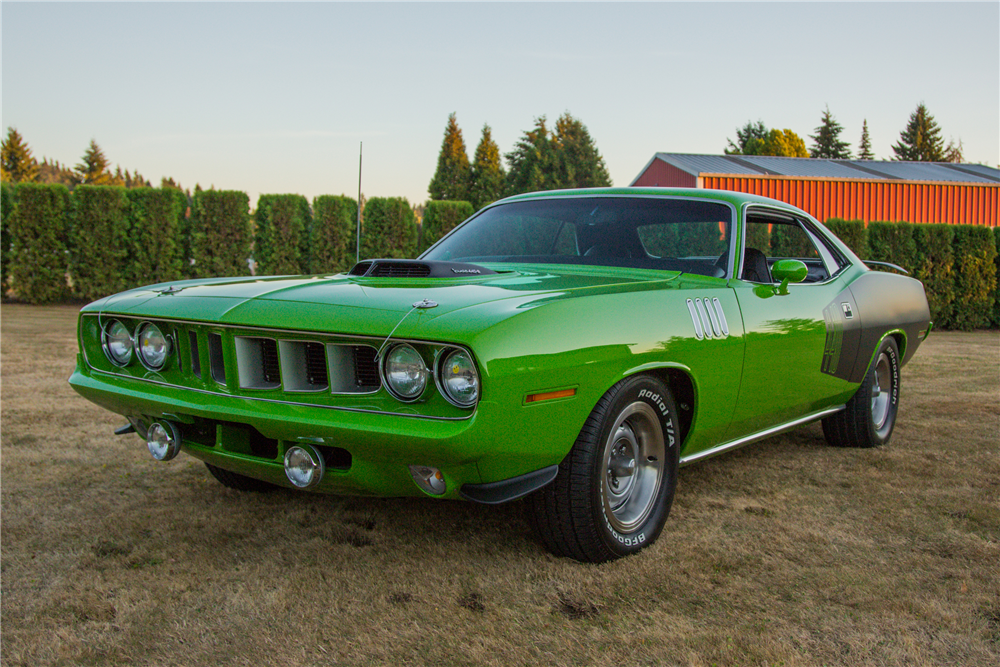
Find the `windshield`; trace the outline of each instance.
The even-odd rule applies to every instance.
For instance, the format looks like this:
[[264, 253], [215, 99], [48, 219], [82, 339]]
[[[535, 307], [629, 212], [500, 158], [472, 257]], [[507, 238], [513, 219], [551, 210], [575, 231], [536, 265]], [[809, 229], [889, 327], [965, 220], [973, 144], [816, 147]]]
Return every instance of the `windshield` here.
[[725, 276], [722, 258], [729, 249], [732, 226], [732, 208], [717, 202], [656, 197], [564, 197], [513, 202], [490, 208], [466, 222], [421, 256], [421, 259], [463, 262], [551, 263], [643, 268], [679, 271], [719, 277]]

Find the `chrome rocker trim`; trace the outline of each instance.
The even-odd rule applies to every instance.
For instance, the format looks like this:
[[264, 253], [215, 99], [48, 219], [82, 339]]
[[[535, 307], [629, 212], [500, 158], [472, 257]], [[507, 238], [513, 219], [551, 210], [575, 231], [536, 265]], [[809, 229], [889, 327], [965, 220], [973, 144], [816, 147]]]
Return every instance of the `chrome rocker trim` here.
[[743, 446], [798, 427], [844, 410], [847, 406], [841, 405], [822, 410], [789, 422], [775, 426], [735, 440], [721, 444], [706, 450], [680, 458], [680, 465], [684, 466]]

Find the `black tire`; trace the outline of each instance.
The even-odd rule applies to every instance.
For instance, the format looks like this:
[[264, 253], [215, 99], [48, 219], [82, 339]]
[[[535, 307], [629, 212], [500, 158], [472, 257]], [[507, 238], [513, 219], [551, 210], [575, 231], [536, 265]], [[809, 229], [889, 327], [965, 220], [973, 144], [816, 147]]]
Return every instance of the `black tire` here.
[[898, 347], [893, 337], [886, 337], [875, 354], [863, 381], [856, 394], [847, 402], [845, 410], [823, 419], [823, 430], [828, 443], [834, 446], [865, 448], [879, 447], [888, 443], [892, 434], [899, 406], [900, 372]]
[[657, 379], [649, 376], [634, 376], [618, 383], [603, 396], [586, 421], [571, 451], [560, 465], [558, 474], [553, 483], [530, 496], [527, 504], [529, 519], [542, 542], [554, 554], [586, 562], [604, 562], [633, 554], [655, 541], [667, 519], [676, 489], [680, 443], [677, 410], [668, 388]]
[[273, 490], [278, 487], [270, 483], [260, 480], [222, 469], [205, 462], [206, 467], [213, 477], [223, 485], [229, 488], [240, 491], [249, 492], [265, 492]]

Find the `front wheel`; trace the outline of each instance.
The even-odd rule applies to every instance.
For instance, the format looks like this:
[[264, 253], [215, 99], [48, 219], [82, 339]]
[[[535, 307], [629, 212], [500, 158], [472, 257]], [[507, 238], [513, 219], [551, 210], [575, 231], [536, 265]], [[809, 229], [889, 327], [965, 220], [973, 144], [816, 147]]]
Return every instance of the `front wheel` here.
[[632, 554], [651, 544], [658, 536], [668, 516], [676, 488], [679, 445], [677, 410], [668, 388], [654, 377], [636, 376], [619, 382], [605, 394], [591, 413], [571, 451], [563, 461], [555, 481], [529, 498], [529, 517], [538, 535], [549, 550], [556, 554], [587, 562], [604, 562]]
[[835, 446], [869, 448], [885, 445], [889, 442], [895, 423], [899, 405], [900, 374], [899, 369], [899, 354], [896, 342], [891, 336], [883, 340], [861, 385], [853, 397], [848, 402], [844, 410], [823, 420], [823, 430], [828, 443]]

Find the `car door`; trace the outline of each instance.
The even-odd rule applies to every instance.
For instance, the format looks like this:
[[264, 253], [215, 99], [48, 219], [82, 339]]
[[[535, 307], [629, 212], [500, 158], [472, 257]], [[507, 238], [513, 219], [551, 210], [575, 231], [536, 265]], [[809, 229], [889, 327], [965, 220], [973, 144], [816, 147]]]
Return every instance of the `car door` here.
[[[829, 322], [841, 322], [851, 308], [850, 296], [843, 304], [846, 281], [843, 276], [847, 262], [805, 216], [772, 207], [752, 205], [743, 210], [742, 248], [731, 283], [740, 307], [746, 333], [744, 367], [734, 415], [726, 439], [733, 440], [792, 423], [844, 402], [856, 387], [829, 372], [831, 364]], [[782, 259], [798, 259], [807, 265], [808, 274], [803, 282], [782, 285], [770, 274], [775, 262]]]

